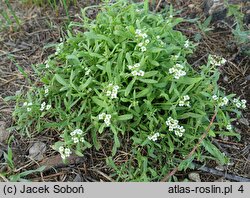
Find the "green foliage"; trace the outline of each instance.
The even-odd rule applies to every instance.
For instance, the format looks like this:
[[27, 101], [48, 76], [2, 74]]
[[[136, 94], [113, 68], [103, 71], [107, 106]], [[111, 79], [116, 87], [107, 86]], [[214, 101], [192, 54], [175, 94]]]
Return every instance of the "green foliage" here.
[[[214, 112], [219, 112], [209, 134], [213, 137], [220, 131], [224, 131], [223, 135], [238, 136], [230, 129], [225, 128], [235, 119], [228, 116], [233, 113], [240, 117], [240, 112], [231, 101], [234, 95], [225, 96], [218, 86], [219, 73], [216, 66], [223, 64], [224, 60], [214, 56], [210, 56], [207, 64], [200, 67], [200, 71], [195, 71], [188, 62], [186, 57], [193, 52], [194, 46], [181, 32], [174, 30], [175, 26], [183, 20], [175, 17], [172, 8], [163, 14], [153, 13], [148, 10], [148, 4], [136, 4], [125, 1], [118, 1], [117, 3], [100, 5], [101, 11], [93, 22], [84, 15], [86, 9], [83, 10], [83, 21], [79, 23], [73, 23], [69, 26], [71, 30], [78, 29], [77, 33], [69, 32], [68, 38], [57, 46], [56, 53], [50, 56], [46, 63], [37, 65], [36, 71], [40, 86], [35, 85], [26, 93], [17, 94], [14, 116], [16, 120], [16, 128], [23, 134], [32, 135], [32, 133], [47, 130], [54, 130], [61, 134], [60, 140], [54, 144], [53, 148], [59, 151], [65, 160], [73, 151], [80, 156], [84, 155], [86, 149], [93, 147], [98, 150], [103, 147], [109, 155], [106, 162], [115, 172], [111, 175], [118, 181], [158, 181], [184, 158], [191, 150], [205, 131]], [[225, 160], [219, 150], [215, 150], [208, 137], [202, 147], [208, 151], [207, 156], [224, 164]], [[206, 157], [200, 147], [192, 158], [182, 163], [181, 169], [189, 168], [193, 159], [204, 161]], [[127, 151], [126, 162], [118, 163], [114, 160], [118, 151], [126, 145]], [[102, 143], [108, 141], [112, 146], [112, 151]], [[237, 101], [243, 108], [246, 101]], [[84, 32], [80, 31], [82, 27]]]
[[11, 5], [9, 0], [5, 0], [4, 2], [7, 7], [7, 9], [0, 9], [0, 15], [2, 18], [2, 19], [0, 18], [0, 31], [1, 31], [7, 28], [14, 28], [15, 31], [18, 28], [16, 27], [20, 27], [21, 23], [20, 19], [19, 18], [16, 14]]
[[250, 55], [250, 36], [250, 31], [248, 27], [244, 24], [244, 13], [242, 13], [240, 5], [235, 5], [227, 3], [226, 5], [227, 5], [228, 10], [227, 15], [228, 17], [232, 16], [234, 19], [236, 23], [236, 25], [234, 29], [232, 31], [233, 34], [236, 42], [241, 48], [241, 49], [245, 54]]

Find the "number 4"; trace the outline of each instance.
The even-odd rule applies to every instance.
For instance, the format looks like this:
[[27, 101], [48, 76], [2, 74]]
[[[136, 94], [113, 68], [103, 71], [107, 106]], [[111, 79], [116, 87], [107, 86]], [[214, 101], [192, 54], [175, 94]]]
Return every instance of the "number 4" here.
[[239, 191], [242, 193], [244, 192], [243, 185], [241, 185], [238, 190]]

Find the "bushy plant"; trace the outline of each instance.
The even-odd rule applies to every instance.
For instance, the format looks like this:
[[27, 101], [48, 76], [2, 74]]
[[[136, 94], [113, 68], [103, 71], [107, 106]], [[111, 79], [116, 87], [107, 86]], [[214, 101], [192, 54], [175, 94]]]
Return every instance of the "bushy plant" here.
[[[207, 158], [216, 160], [223, 164], [227, 162], [226, 158], [210, 141], [211, 137], [218, 135], [239, 137], [232, 129], [231, 122], [236, 120], [229, 115], [241, 116], [237, 108], [245, 108], [245, 100], [233, 99], [233, 94], [226, 96], [219, 88], [217, 82], [219, 78], [218, 67], [225, 63], [225, 59], [215, 56], [210, 56], [206, 65], [201, 65], [199, 71], [194, 70], [187, 60], [187, 55], [193, 52], [195, 45], [180, 32], [173, 28], [184, 19], [174, 17], [172, 8], [168, 12], [154, 13], [149, 11], [147, 2], [143, 4], [128, 3], [128, 1], [118, 1], [118, 3], [101, 5], [101, 10], [95, 20], [89, 20], [84, 14], [82, 23], [73, 23], [69, 26], [78, 32], [76, 33], [69, 32], [68, 38], [57, 46], [56, 53], [50, 56], [46, 63], [38, 65], [35, 69], [40, 82], [25, 94], [17, 95], [17, 105], [14, 113], [18, 130], [28, 135], [34, 135], [29, 131], [38, 132], [51, 130], [60, 134], [60, 140], [54, 143], [53, 148], [60, 152], [63, 160], [73, 153], [82, 156], [88, 148], [93, 147], [98, 151], [103, 146], [102, 142], [110, 141], [113, 146], [107, 162], [114, 171], [113, 177], [120, 181], [158, 181], [190, 152], [206, 129], [214, 112], [218, 113], [207, 137], [191, 159], [203, 161]], [[126, 146], [125, 162], [121, 163], [114, 161], [117, 151]], [[181, 169], [189, 167], [191, 163], [184, 163]], [[202, 152], [204, 147], [207, 152]], [[85, 31], [81, 32], [82, 27]]]

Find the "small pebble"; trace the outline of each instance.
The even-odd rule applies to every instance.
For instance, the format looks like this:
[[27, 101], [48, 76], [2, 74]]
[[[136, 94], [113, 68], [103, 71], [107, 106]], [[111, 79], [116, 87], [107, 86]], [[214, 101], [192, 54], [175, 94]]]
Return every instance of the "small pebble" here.
[[196, 182], [201, 182], [200, 175], [198, 174], [200, 173], [192, 172], [188, 174], [189, 179]]
[[35, 160], [40, 161], [43, 159], [43, 154], [45, 153], [46, 149], [46, 144], [42, 142], [35, 142], [29, 150], [29, 156]]

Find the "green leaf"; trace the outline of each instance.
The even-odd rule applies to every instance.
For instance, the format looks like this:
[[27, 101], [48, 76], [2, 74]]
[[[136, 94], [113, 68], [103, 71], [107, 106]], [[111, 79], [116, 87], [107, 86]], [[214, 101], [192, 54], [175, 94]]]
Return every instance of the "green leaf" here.
[[124, 115], [118, 116], [117, 120], [124, 121], [125, 120], [129, 120], [133, 118], [133, 115], [131, 114], [126, 114]]
[[125, 96], [128, 96], [132, 88], [135, 81], [135, 79], [134, 79], [131, 81], [130, 82], [127, 87], [125, 91]]
[[193, 78], [189, 77], [183, 77], [175, 81], [179, 82], [177, 83], [186, 84], [193, 84], [197, 83], [203, 79], [202, 77]]
[[55, 77], [58, 82], [66, 87], [68, 87], [69, 83], [66, 82], [65, 79], [58, 74], [55, 74]]
[[220, 152], [220, 150], [214, 145], [209, 141], [205, 140], [204, 141], [203, 139], [202, 144], [206, 150], [218, 160], [222, 165], [226, 163], [226, 159], [224, 154]]
[[105, 101], [101, 100], [96, 97], [92, 97], [92, 101], [101, 107], [105, 107], [104, 108], [108, 107], [107, 103]]
[[158, 81], [151, 79], [140, 79], [139, 77], [139, 81], [146, 83], [152, 84], [157, 83], [158, 83]]

